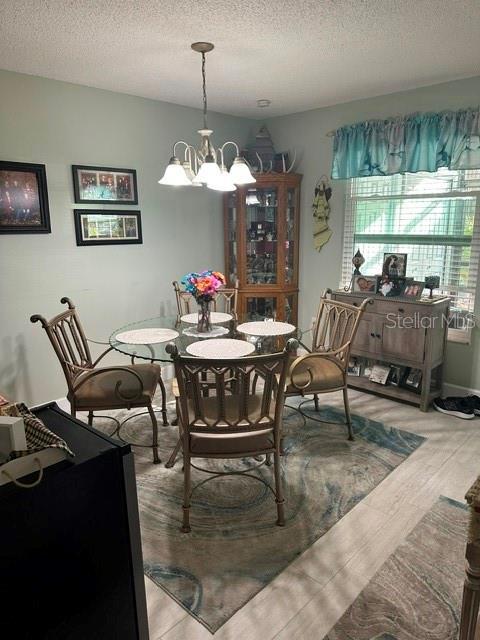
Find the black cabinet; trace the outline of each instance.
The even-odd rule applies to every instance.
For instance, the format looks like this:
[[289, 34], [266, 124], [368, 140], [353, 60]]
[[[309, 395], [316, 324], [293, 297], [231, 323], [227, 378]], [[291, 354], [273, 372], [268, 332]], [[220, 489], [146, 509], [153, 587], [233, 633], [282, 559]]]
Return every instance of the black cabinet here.
[[53, 431], [64, 439], [75, 454], [74, 460], [46, 469], [42, 482], [35, 488], [22, 490], [11, 484], [0, 487], [0, 636], [14, 640], [28, 639], [69, 640], [148, 640], [148, 628], [133, 455], [129, 446], [108, 438], [65, 413], [53, 403], [35, 410], [36, 415]]

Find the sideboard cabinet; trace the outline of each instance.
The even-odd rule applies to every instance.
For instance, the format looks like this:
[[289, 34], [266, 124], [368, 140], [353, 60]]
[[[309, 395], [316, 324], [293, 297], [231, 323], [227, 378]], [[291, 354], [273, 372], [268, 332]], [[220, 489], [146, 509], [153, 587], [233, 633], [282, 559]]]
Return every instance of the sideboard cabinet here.
[[[408, 402], [419, 406], [422, 411], [426, 411], [433, 399], [441, 394], [443, 365], [448, 327], [449, 297], [436, 297], [432, 299], [411, 300], [400, 297], [392, 298], [374, 295], [360, 322], [356, 336], [352, 346], [351, 356], [361, 359], [369, 364], [369, 369], [374, 363], [392, 365], [411, 371], [419, 371], [419, 381], [418, 388], [389, 384], [383, 385], [372, 381], [361, 375], [348, 375], [349, 387]], [[332, 294], [332, 299], [359, 306], [367, 294], [337, 291]]]
[[239, 285], [239, 312], [252, 320], [268, 316], [296, 324], [298, 304], [298, 264], [300, 188], [302, 176], [298, 174], [268, 174], [255, 174], [256, 183], [242, 186], [225, 195], [224, 204], [225, 272], [229, 286]]

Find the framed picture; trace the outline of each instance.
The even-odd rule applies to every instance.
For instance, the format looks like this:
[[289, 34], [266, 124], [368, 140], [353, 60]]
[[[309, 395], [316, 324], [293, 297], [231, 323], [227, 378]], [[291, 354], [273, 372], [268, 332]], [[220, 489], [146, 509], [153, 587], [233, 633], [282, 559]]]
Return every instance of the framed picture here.
[[74, 210], [74, 217], [77, 246], [86, 246], [120, 244], [140, 244], [143, 242], [142, 237], [141, 218], [140, 211], [116, 211], [94, 210]]
[[0, 161], [0, 233], [51, 233], [47, 188], [45, 165], [4, 161]]
[[382, 275], [392, 277], [405, 277], [406, 273], [407, 257], [407, 253], [384, 253], [383, 265], [382, 270]]
[[386, 385], [388, 379], [390, 374], [390, 367], [388, 366], [375, 364], [372, 368], [371, 373], [369, 379], [371, 381], [379, 384]]
[[353, 276], [353, 281], [352, 292], [377, 293], [378, 277], [376, 276], [356, 275], [358, 276]]
[[407, 370], [402, 386], [409, 388], [418, 392], [420, 391], [420, 389], [422, 378], [422, 371], [418, 369], [410, 368], [412, 369]]
[[403, 295], [404, 296], [412, 299], [416, 299], [420, 298], [423, 291], [425, 287], [425, 282], [412, 280], [407, 282], [404, 288]]
[[361, 375], [361, 365], [357, 358], [352, 358], [349, 362], [347, 370], [349, 375], [357, 376], [357, 377]]
[[406, 368], [401, 366], [391, 365], [390, 368], [390, 373], [388, 381], [391, 385], [395, 386], [399, 386], [403, 383], [406, 371]]
[[94, 203], [138, 204], [138, 199], [136, 171], [132, 169], [124, 169], [101, 167], [72, 165], [75, 204], [76, 203]]
[[403, 294], [407, 280], [406, 278], [396, 277], [391, 277], [383, 275], [379, 279], [378, 287], [377, 292], [382, 295], [386, 297], [397, 297]]

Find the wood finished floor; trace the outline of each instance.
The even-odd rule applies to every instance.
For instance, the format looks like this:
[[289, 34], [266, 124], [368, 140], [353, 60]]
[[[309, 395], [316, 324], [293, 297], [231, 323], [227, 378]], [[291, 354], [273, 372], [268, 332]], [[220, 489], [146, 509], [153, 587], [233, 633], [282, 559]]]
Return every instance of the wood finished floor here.
[[[465, 493], [480, 472], [480, 417], [470, 421], [450, 418], [433, 410], [422, 414], [418, 409], [358, 392], [350, 392], [352, 412], [425, 436], [428, 440], [350, 512], [226, 623], [213, 637], [220, 640], [321, 640], [389, 556], [404, 539], [441, 494], [462, 501]], [[198, 640], [211, 639], [213, 635], [146, 577], [147, 599], [151, 640]], [[341, 407], [341, 394], [323, 395], [323, 403]]]

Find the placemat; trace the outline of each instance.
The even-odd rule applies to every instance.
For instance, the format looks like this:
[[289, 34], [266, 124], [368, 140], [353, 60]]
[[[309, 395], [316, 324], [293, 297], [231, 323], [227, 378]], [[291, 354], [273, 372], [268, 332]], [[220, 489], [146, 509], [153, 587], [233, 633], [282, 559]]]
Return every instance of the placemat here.
[[[210, 315], [210, 321], [212, 324], [226, 322], [232, 319], [232, 315], [227, 313], [221, 312], [212, 311]], [[198, 324], [198, 313], [191, 313], [181, 316], [181, 321], [190, 324]]]
[[172, 340], [178, 337], [179, 333], [173, 329], [161, 328], [145, 328], [143, 329], [133, 330], [120, 333], [114, 338], [119, 342], [127, 344], [153, 344], [165, 342]]
[[295, 331], [296, 327], [293, 325], [288, 323], [275, 321], [254, 321], [252, 322], [248, 322], [238, 325], [237, 330], [241, 333], [257, 336], [276, 336], [289, 334]]
[[221, 326], [212, 326], [211, 330], [207, 332], [199, 332], [196, 327], [190, 327], [183, 330], [183, 334], [191, 337], [195, 337], [201, 339], [207, 339], [220, 336], [225, 335], [229, 333], [229, 329], [225, 327]]
[[250, 354], [255, 351], [255, 346], [248, 342], [242, 340], [219, 338], [205, 341], [197, 341], [186, 347], [186, 351], [191, 355], [209, 359], [224, 359], [242, 357]]

